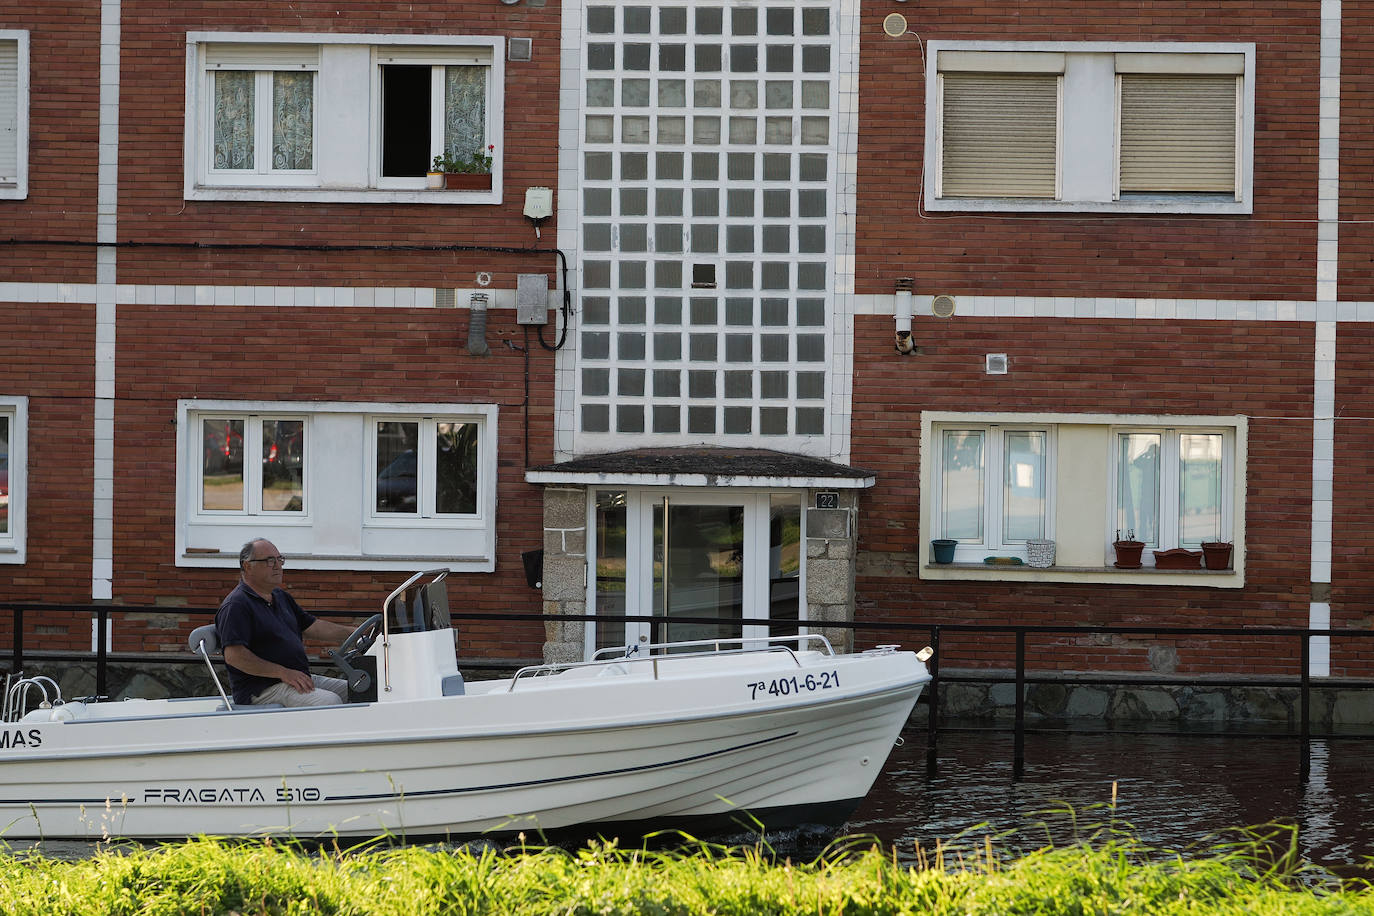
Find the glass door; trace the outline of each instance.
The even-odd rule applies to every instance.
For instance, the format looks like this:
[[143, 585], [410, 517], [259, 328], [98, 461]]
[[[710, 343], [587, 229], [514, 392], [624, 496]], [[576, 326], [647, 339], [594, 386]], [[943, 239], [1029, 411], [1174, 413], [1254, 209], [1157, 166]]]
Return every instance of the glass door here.
[[[694, 491], [596, 490], [592, 504], [592, 547], [595, 569], [587, 598], [591, 612], [611, 618], [597, 621], [588, 649], [639, 644], [717, 639], [761, 639], [771, 635], [794, 635], [804, 615], [800, 493], [730, 493]], [[653, 622], [616, 620], [620, 614], [652, 616]], [[781, 626], [743, 623], [746, 618], [778, 621]]]

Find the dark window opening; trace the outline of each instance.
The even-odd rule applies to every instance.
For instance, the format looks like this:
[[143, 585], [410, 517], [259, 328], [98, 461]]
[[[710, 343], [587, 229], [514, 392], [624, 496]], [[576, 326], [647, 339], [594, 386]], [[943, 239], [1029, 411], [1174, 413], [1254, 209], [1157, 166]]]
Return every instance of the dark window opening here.
[[386, 177], [424, 177], [430, 167], [431, 70], [429, 66], [390, 65], [382, 67], [382, 159], [381, 174]]

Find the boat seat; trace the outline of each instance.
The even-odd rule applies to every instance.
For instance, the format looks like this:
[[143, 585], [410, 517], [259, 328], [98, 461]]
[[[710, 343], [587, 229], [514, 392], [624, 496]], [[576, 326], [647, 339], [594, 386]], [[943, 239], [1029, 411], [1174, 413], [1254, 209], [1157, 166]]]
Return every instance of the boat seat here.
[[234, 708], [216, 672], [210, 655], [221, 650], [221, 646], [216, 627], [213, 623], [195, 628], [188, 637], [188, 645], [192, 652], [199, 654], [203, 657], [210, 675], [223, 702], [223, 709], [230, 710]]

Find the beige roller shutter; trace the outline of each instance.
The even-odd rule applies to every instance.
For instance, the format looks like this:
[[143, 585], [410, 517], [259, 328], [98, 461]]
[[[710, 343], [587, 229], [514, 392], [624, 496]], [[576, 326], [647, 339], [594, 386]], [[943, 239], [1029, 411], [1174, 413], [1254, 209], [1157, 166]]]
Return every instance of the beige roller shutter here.
[[1050, 198], [1056, 197], [1059, 78], [1058, 74], [1003, 74], [953, 72], [941, 74], [942, 122], [940, 197]]
[[18, 179], [18, 87], [19, 83], [18, 66], [18, 41], [13, 39], [0, 39], [0, 184], [14, 185]]
[[1207, 75], [1201, 76], [1124, 74], [1120, 76], [1120, 191], [1181, 193], [1236, 192], [1237, 103], [1239, 79], [1228, 75]]

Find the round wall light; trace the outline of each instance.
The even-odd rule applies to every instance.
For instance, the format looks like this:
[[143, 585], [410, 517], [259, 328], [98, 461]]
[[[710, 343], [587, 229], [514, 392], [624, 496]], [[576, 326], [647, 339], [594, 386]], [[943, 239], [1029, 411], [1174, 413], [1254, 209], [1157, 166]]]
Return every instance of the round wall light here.
[[902, 14], [894, 12], [885, 17], [883, 21], [883, 30], [890, 37], [900, 37], [906, 33], [907, 29], [907, 20]]

